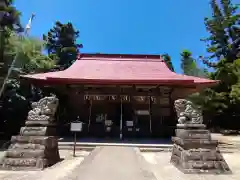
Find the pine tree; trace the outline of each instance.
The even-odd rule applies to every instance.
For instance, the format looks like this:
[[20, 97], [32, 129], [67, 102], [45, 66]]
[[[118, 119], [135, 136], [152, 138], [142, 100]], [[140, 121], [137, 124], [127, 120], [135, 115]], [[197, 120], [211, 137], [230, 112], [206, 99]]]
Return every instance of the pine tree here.
[[191, 52], [187, 50], [182, 50], [184, 51], [180, 54], [181, 56], [181, 68], [184, 74], [187, 75], [194, 75], [194, 71], [196, 66], [195, 64], [195, 60], [192, 58], [192, 54]]
[[2, 28], [6, 28], [6, 27], [13, 30], [18, 31], [22, 31], [23, 29], [20, 23], [20, 18], [19, 20], [20, 14], [20, 12], [13, 6], [14, 0], [0, 0], [0, 11], [1, 16], [0, 23]]
[[82, 44], [77, 44], [76, 42], [79, 36], [79, 31], [76, 31], [71, 23], [63, 24], [58, 21], [57, 21], [52, 29], [51, 28], [47, 34], [48, 35], [43, 35], [43, 39], [47, 41], [46, 48], [50, 57], [56, 60], [56, 63], [60, 70], [61, 69], [65, 69], [69, 67], [76, 59], [79, 52], [79, 48], [82, 48]]
[[237, 13], [237, 6], [233, 5], [230, 0], [221, 0], [218, 4], [216, 0], [211, 0], [210, 3], [212, 10], [212, 18], [205, 18], [205, 24], [206, 28], [210, 35], [209, 38], [203, 39], [207, 46], [207, 50], [210, 55], [209, 57], [203, 59], [203, 63], [204, 63], [215, 70], [210, 74], [211, 79], [220, 80], [220, 84], [215, 87], [205, 91], [205, 104], [204, 106], [209, 113], [214, 114], [220, 113], [222, 117], [226, 117], [228, 120], [240, 115], [240, 100], [238, 96], [240, 95], [240, 70], [240, 61], [239, 57], [240, 53], [240, 30], [239, 26], [240, 20], [240, 14]]
[[164, 60], [164, 61], [169, 69], [173, 72], [175, 71], [172, 63], [171, 56], [170, 58], [169, 54], [166, 53], [162, 55], [162, 56]]
[[183, 50], [181, 54], [180, 53], [181, 57], [181, 68], [183, 72], [183, 74], [191, 76], [202, 77], [206, 77], [207, 75], [206, 70], [199, 67], [196, 61], [192, 56], [192, 53], [188, 50]]

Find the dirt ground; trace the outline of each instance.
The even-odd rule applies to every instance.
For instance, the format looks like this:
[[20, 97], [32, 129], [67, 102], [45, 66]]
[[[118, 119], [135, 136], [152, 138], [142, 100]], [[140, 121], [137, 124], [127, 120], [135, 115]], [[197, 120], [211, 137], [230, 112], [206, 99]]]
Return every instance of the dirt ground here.
[[223, 155], [230, 168], [233, 173], [234, 174], [228, 175], [200, 175], [188, 174], [184, 174], [175, 168], [170, 162], [171, 153], [169, 152], [143, 152], [142, 155], [150, 165], [151, 168], [158, 180], [240, 180], [240, 152], [228, 153], [223, 153]]

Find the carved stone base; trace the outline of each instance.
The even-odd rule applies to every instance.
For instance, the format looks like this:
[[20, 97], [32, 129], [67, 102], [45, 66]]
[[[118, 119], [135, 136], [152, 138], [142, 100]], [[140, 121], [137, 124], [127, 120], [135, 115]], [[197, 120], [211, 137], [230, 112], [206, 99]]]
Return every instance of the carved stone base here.
[[32, 109], [28, 113], [27, 119], [25, 124], [26, 126], [21, 128], [20, 131], [19, 136], [13, 136], [11, 139], [11, 144], [6, 152], [5, 157], [1, 160], [0, 165], [0, 169], [9, 170], [41, 170], [54, 164], [60, 161], [58, 146], [58, 141], [56, 135], [56, 126], [54, 122], [54, 116], [56, 112], [59, 102], [58, 98], [54, 95], [49, 97], [45, 97], [41, 99], [37, 102], [32, 103]]
[[174, 144], [173, 147], [171, 159], [171, 163], [175, 166], [181, 171], [185, 173], [208, 173], [213, 174], [232, 173], [223, 157], [218, 148], [218, 141], [211, 140], [210, 132], [204, 129], [203, 125], [199, 125], [199, 129], [195, 124], [192, 128], [190, 124], [185, 126], [183, 125], [179, 126], [178, 124], [176, 131], [176, 137], [172, 138]]
[[[1, 164], [0, 169], [9, 170], [41, 170], [54, 164], [60, 161], [60, 158], [58, 148], [58, 141], [56, 137], [52, 136], [43, 136], [46, 134], [43, 132], [49, 132], [48, 129], [52, 127], [39, 127], [39, 129], [35, 127], [36, 128], [31, 128], [31, 131], [28, 131], [31, 136], [25, 135], [29, 133], [22, 133], [22, 129], [23, 130], [27, 128], [21, 128], [20, 134], [23, 134], [18, 136], [13, 136], [11, 140], [11, 144], [6, 152], [5, 156], [2, 160]], [[33, 136], [35, 134], [38, 136]]]

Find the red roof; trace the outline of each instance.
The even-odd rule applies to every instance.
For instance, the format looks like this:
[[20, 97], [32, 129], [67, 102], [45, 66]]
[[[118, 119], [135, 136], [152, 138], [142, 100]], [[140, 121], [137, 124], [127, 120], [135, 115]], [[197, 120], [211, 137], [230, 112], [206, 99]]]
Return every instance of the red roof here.
[[140, 84], [144, 85], [151, 84], [159, 84], [188, 85], [205, 85], [216, 84], [216, 81], [211, 80], [202, 78], [177, 74], [169, 70], [162, 58], [158, 55], [140, 55], [100, 54], [82, 54], [79, 58], [72, 66], [67, 69], [63, 71], [44, 73], [40, 74], [36, 74], [21, 76], [24, 78], [35, 80], [44, 80], [50, 82], [63, 82], [67, 84], [75, 83], [88, 84]]

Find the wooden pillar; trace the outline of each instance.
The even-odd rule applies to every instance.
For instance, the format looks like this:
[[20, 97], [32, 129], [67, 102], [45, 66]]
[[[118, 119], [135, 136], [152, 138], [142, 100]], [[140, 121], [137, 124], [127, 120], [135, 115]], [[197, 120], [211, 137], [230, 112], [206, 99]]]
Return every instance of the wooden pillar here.
[[174, 88], [172, 88], [169, 94], [169, 98], [170, 104], [171, 108], [170, 106], [171, 110], [171, 114], [172, 118], [175, 112], [174, 107], [175, 109], [174, 105], [174, 101], [172, 95], [172, 94], [174, 90]]
[[119, 136], [121, 140], [123, 137], [123, 108], [122, 93], [122, 88], [120, 87], [118, 87], [118, 97], [120, 97], [120, 128], [119, 126], [120, 130], [119, 128], [120, 131]]
[[120, 114], [121, 112], [120, 117], [120, 139], [122, 139], [123, 133], [123, 129], [122, 131], [123, 127], [123, 111], [122, 113], [123, 109], [122, 98], [122, 96], [120, 96], [120, 104], [121, 102], [120, 106], [121, 110], [120, 108]]
[[88, 125], [88, 134], [89, 132], [89, 131], [91, 123], [92, 107], [92, 99], [90, 99], [89, 102], [90, 103], [89, 106], [89, 112]]
[[151, 96], [149, 96], [149, 122], [150, 128], [149, 126], [150, 130], [151, 135], [152, 133], [152, 105]]
[[[170, 114], [171, 120], [175, 122], [174, 125], [175, 123], [174, 127], [170, 127], [173, 128], [175, 129], [176, 127], [177, 122], [178, 124], [177, 119], [177, 118], [175, 114], [174, 100], [172, 96], [173, 92], [174, 92], [174, 88], [172, 88], [169, 95], [170, 106], [171, 112], [171, 116]], [[175, 130], [171, 130], [173, 131], [172, 134], [173, 136], [175, 134]]]

